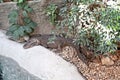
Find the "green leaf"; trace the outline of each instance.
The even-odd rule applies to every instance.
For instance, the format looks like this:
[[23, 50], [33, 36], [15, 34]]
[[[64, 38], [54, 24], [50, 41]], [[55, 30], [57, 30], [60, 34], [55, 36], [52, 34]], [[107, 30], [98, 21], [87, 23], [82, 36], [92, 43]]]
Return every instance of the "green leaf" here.
[[7, 30], [6, 35], [11, 36], [12, 36], [12, 32], [10, 31], [8, 31]]
[[12, 25], [9, 27], [9, 31], [12, 32], [18, 29], [19, 26], [17, 25]]
[[17, 30], [13, 32], [13, 38], [18, 39], [19, 39], [20, 35], [18, 30]]
[[23, 3], [25, 1], [23, 0], [18, 0], [18, 3]]
[[0, 0], [0, 3], [3, 3], [3, 0]]
[[12, 24], [14, 23], [15, 25], [17, 23], [18, 15], [18, 10], [12, 10], [8, 16], [9, 19], [9, 23], [13, 23]]
[[33, 9], [32, 8], [28, 8], [27, 11], [27, 12], [31, 12], [29, 13], [33, 12]]
[[18, 31], [20, 36], [24, 36], [25, 32], [23, 31], [25, 31], [22, 25], [21, 27], [19, 27]]
[[24, 8], [24, 10], [26, 10], [28, 12], [32, 12], [34, 10], [28, 5], [27, 4]]
[[31, 28], [34, 29], [37, 25], [38, 24], [32, 21], [27, 25]]
[[13, 10], [9, 13], [8, 18], [15, 17], [13, 18], [18, 17], [18, 10]]
[[24, 26], [24, 29], [26, 33], [31, 33], [33, 30], [28, 26]]
[[16, 24], [17, 23], [17, 19], [15, 18], [10, 18], [9, 21], [10, 24]]
[[27, 10], [29, 7], [27, 4], [24, 8], [24, 10]]
[[26, 17], [28, 17], [28, 13], [24, 10], [23, 12], [23, 16]]
[[25, 18], [23, 19], [26, 24], [29, 24], [31, 21], [31, 19], [27, 17], [28, 18]]

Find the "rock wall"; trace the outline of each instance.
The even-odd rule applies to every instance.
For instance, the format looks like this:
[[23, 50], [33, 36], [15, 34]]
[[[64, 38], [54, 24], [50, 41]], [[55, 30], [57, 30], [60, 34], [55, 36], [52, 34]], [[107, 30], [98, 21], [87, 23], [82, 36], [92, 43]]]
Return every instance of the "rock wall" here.
[[2, 72], [0, 78], [0, 80], [43, 80], [41, 79], [38, 77], [37, 77], [30, 73], [19, 65], [14, 59], [8, 57], [2, 56], [0, 54], [0, 68]]
[[[53, 28], [54, 28], [50, 23], [48, 20], [48, 19], [45, 14], [45, 11], [44, 10], [47, 4], [54, 3], [58, 4], [62, 2], [61, 0], [34, 0], [36, 1], [31, 1], [29, 2], [30, 6], [34, 9], [33, 19], [38, 25], [35, 30], [34, 33], [37, 33], [46, 34], [50, 33]], [[14, 2], [8, 2], [6, 3], [0, 3], [0, 29], [4, 29], [7, 30], [10, 25], [9, 22], [8, 15], [10, 12], [12, 10], [16, 8], [17, 8], [16, 5], [16, 3]]]

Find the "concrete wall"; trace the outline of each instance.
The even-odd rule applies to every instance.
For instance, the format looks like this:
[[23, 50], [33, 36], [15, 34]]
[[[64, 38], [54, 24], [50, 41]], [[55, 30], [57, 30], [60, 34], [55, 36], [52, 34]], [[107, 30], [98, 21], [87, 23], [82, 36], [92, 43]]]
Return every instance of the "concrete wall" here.
[[[29, 2], [30, 6], [34, 9], [33, 19], [38, 25], [38, 27], [36, 28], [34, 33], [39, 33], [46, 34], [50, 33], [53, 28], [54, 28], [50, 23], [48, 20], [48, 19], [45, 15], [45, 11], [44, 10], [47, 4], [53, 3], [57, 3], [57, 4], [61, 3], [61, 0], [35, 0], [37, 1], [33, 1]], [[14, 2], [8, 2], [6, 3], [0, 3], [0, 29], [6, 29], [4, 30], [8, 29], [9, 25], [10, 26], [8, 18], [8, 13], [9, 15], [10, 11], [16, 8], [16, 3]]]

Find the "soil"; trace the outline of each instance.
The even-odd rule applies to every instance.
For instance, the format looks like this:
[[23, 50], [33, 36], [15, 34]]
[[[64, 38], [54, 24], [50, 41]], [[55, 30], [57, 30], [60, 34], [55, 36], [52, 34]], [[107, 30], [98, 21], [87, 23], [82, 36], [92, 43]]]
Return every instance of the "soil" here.
[[[99, 60], [93, 61], [94, 62], [88, 61], [88, 62], [87, 64], [77, 56], [77, 53], [73, 47], [65, 47], [62, 52], [58, 52], [60, 53], [56, 52], [56, 54], [57, 54], [62, 57], [62, 58], [75, 65], [80, 73], [81, 74], [85, 77], [86, 80], [120, 80], [120, 58], [117, 58], [119, 59], [115, 61], [114, 65], [108, 66], [102, 65]], [[51, 51], [55, 51], [57, 50], [53, 50]], [[118, 54], [120, 54], [119, 52]]]

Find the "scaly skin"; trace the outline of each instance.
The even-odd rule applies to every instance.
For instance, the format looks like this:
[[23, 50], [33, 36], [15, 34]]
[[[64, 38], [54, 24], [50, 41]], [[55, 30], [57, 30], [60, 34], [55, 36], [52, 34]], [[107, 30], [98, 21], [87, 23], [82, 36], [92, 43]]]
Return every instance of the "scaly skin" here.
[[77, 56], [83, 61], [86, 63], [87, 63], [85, 59], [84, 54], [83, 56], [80, 52], [80, 48], [79, 50], [80, 46], [78, 45], [74, 45], [73, 43], [73, 39], [61, 37], [60, 36], [56, 36], [56, 37], [51, 44], [51, 42], [49, 42], [49, 38], [53, 38], [53, 35], [51, 34], [46, 34], [42, 35], [38, 34], [40, 35], [35, 35], [30, 37], [30, 38], [23, 47], [25, 48], [23, 49], [26, 49], [36, 46], [40, 45], [46, 47], [46, 48], [57, 49], [58, 51], [62, 51], [63, 48], [67, 46], [73, 46], [71, 47], [75, 48], [76, 52], [77, 52]]
[[68, 39], [63, 37], [57, 36], [55, 36], [55, 38], [52, 42], [48, 42], [50, 41], [48, 40], [54, 36], [51, 34], [45, 34], [43, 35], [35, 35], [31, 37], [23, 47], [25, 48], [23, 49], [26, 49], [36, 46], [40, 45], [45, 47], [48, 48], [56, 49], [61, 50], [63, 47], [68, 46], [74, 46], [73, 42], [72, 44], [73, 40], [72, 39]]

